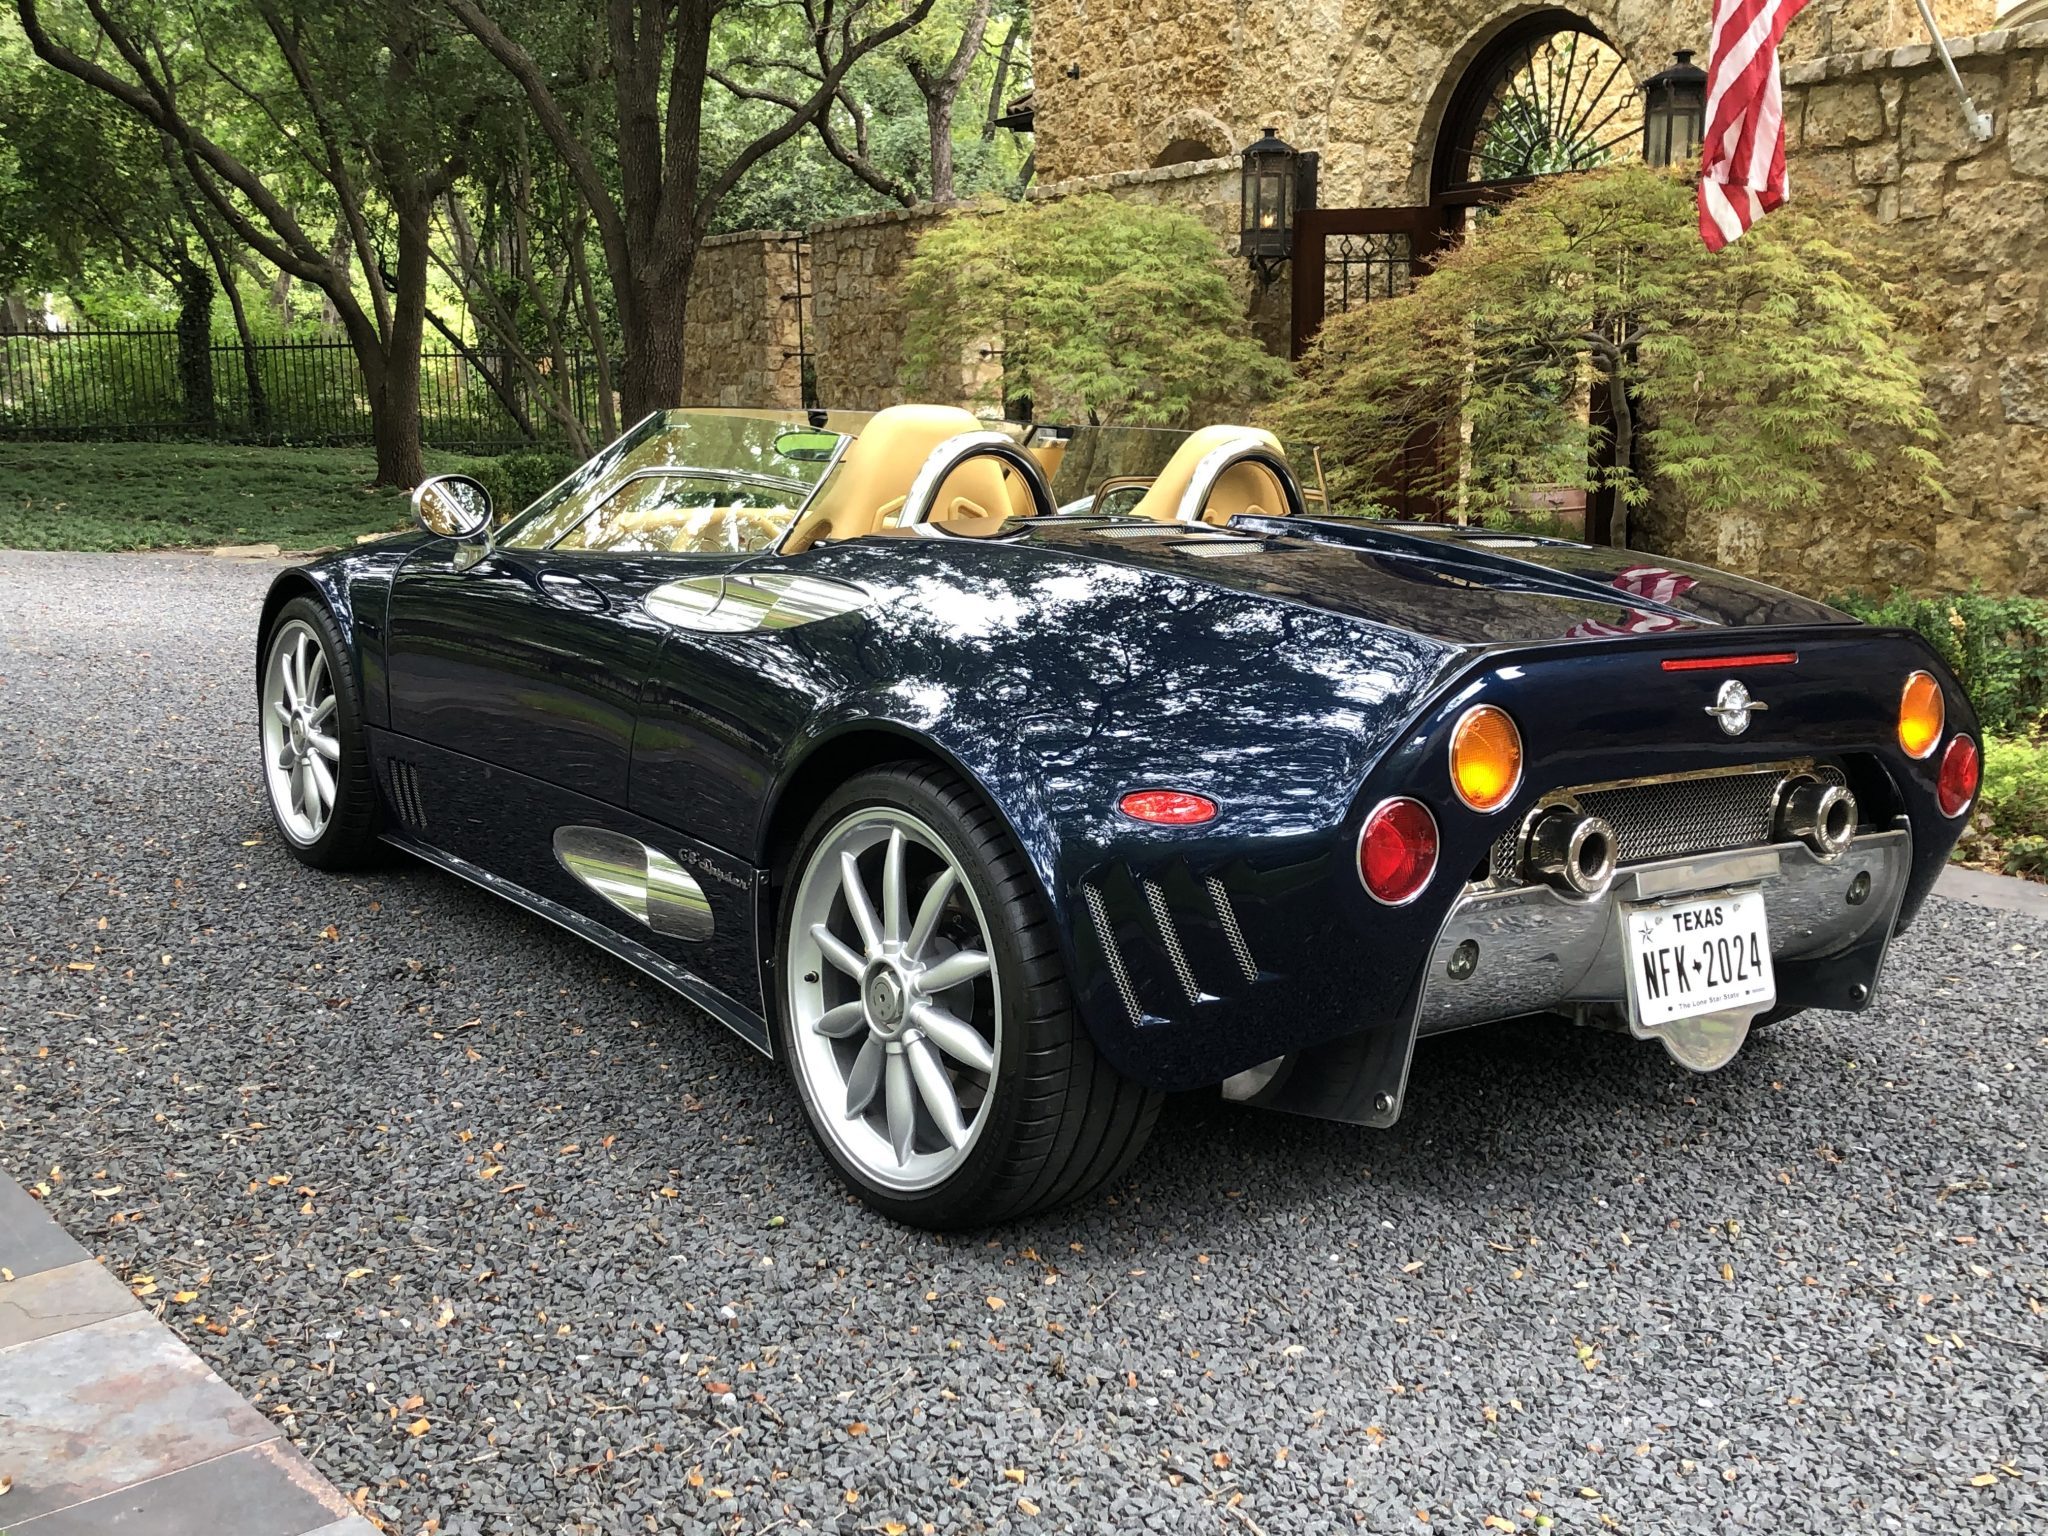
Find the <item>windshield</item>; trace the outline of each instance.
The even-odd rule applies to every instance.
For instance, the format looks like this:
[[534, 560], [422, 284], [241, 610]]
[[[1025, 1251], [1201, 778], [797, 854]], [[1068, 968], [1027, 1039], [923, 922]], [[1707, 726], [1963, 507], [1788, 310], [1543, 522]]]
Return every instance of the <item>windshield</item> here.
[[812, 424], [825, 413], [676, 410], [651, 414], [541, 497], [505, 530], [497, 542], [506, 549], [681, 553], [732, 553], [770, 547], [810, 498], [864, 418], [832, 412], [823, 427]]

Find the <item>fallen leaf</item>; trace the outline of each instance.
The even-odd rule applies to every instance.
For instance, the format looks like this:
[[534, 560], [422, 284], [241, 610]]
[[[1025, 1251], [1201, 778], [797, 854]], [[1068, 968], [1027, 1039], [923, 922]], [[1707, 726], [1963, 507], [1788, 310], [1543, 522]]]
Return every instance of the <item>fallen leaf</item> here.
[[1720, 1275], [1725, 1283], [1732, 1283], [1735, 1277], [1732, 1264], [1724, 1261], [1720, 1267]]
[[730, 1383], [721, 1381], [710, 1381], [705, 1383], [705, 1389], [709, 1394], [716, 1395], [731, 1393], [733, 1389]]
[[1040, 1512], [1040, 1507], [1033, 1501], [1027, 1497], [1020, 1497], [1017, 1501], [1017, 1507], [1023, 1513], [1029, 1516], [1037, 1516]]
[[418, 1438], [428, 1433], [431, 1427], [430, 1422], [426, 1417], [416, 1419], [406, 1426], [406, 1433], [413, 1438]]
[[992, 1310], [1000, 1311], [1006, 1306], [1006, 1302], [1000, 1297], [992, 1295], [986, 1298], [987, 1305]]
[[183, 1290], [173, 1293], [172, 1301], [182, 1304], [189, 1303], [197, 1299], [199, 1294], [196, 1290]]
[[865, 1422], [857, 1421], [848, 1425], [846, 1432], [849, 1436], [861, 1436], [868, 1433], [868, 1426]]
[[882, 1522], [880, 1529], [884, 1536], [906, 1536], [908, 1529], [907, 1525], [901, 1522], [894, 1521]]
[[131, 1277], [131, 1292], [139, 1298], [153, 1295], [158, 1289], [153, 1277], [146, 1275]]
[[1580, 1497], [1584, 1499], [1597, 1501], [1602, 1497], [1599, 1491], [1590, 1487], [1582, 1487], [1577, 1490]]
[[1026, 1481], [1027, 1473], [1021, 1468], [1004, 1468], [1002, 1474], [1003, 1478], [1012, 1483], [1021, 1485]]
[[1227, 1469], [1231, 1464], [1231, 1459], [1228, 1454], [1220, 1451], [1212, 1456], [1212, 1465], [1218, 1469]]
[[1499, 1515], [1488, 1515], [1482, 1521], [1482, 1527], [1489, 1530], [1514, 1533], [1517, 1528], [1514, 1523]]
[[1996, 1474], [1992, 1472], [1983, 1472], [1971, 1478], [1969, 1483], [1974, 1487], [1987, 1487], [1995, 1485], [1999, 1480]]

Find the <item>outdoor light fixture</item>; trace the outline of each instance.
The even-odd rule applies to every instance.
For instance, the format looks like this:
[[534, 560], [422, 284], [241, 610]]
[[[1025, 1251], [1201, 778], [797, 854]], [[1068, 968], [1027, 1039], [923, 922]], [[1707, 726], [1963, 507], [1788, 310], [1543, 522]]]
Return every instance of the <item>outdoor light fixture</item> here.
[[1270, 283], [1291, 253], [1299, 157], [1296, 150], [1278, 137], [1275, 127], [1267, 126], [1262, 135], [1242, 152], [1240, 254], [1247, 258], [1264, 283]]
[[1642, 86], [1644, 109], [1643, 160], [1653, 167], [1688, 164], [1700, 150], [1704, 133], [1708, 73], [1692, 63], [1692, 50], [1677, 50], [1674, 65], [1650, 77]]

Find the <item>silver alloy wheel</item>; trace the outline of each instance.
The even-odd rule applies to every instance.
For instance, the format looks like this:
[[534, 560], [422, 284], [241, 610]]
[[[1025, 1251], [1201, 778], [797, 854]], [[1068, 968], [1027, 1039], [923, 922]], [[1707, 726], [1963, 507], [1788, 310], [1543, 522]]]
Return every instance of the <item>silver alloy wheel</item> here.
[[335, 807], [341, 747], [334, 729], [337, 702], [332, 671], [320, 635], [306, 622], [295, 618], [280, 626], [273, 636], [264, 663], [260, 703], [263, 764], [267, 786], [278, 821], [288, 837], [302, 847], [316, 842], [324, 832]]
[[785, 996], [792, 1028], [796, 1075], [818, 1125], [866, 1179], [895, 1193], [916, 1193], [940, 1184], [963, 1164], [989, 1120], [1002, 1041], [1003, 1002], [983, 912], [960, 865], [934, 830], [906, 811], [869, 806], [849, 814], [820, 839], [798, 879], [786, 943]]

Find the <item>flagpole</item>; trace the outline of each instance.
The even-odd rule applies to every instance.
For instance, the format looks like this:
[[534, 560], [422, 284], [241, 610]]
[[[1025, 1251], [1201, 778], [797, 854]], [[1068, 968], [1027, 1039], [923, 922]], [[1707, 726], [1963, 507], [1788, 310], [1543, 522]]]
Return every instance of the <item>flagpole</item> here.
[[1978, 110], [1966, 89], [1936, 20], [1928, 0], [1916, 0], [1919, 12], [1962, 107], [1969, 130], [1976, 142], [1987, 142], [1993, 137], [1993, 120], [1991, 114]]

